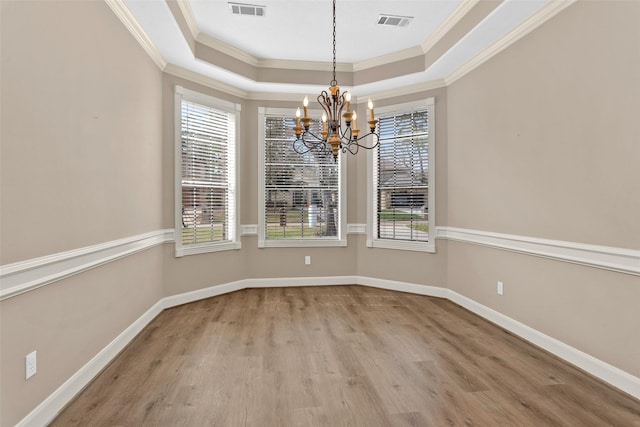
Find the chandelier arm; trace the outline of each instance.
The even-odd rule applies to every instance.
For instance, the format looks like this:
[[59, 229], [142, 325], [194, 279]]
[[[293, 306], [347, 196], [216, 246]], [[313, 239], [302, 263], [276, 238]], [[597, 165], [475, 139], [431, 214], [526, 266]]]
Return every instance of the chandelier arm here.
[[322, 91], [320, 95], [317, 98], [317, 100], [320, 105], [327, 115], [327, 117], [328, 121], [332, 120], [331, 103], [330, 97], [326, 91]]
[[[302, 134], [301, 138], [303, 141], [315, 144], [319, 143], [324, 142], [323, 138], [320, 137], [314, 134], [314, 133], [310, 131], [306, 131]], [[308, 134], [310, 136], [314, 139], [309, 141], [305, 138]]]
[[341, 147], [342, 154], [348, 152], [355, 155], [359, 150], [360, 146], [357, 144], [351, 143], [347, 143], [349, 144], [343, 144]]
[[[375, 133], [369, 133], [362, 136], [351, 140], [346, 145], [350, 147], [354, 147], [363, 148], [369, 150], [376, 148], [379, 144], [379, 135]], [[368, 145], [365, 143], [358, 142], [370, 136], [375, 137], [375, 143], [372, 145]], [[350, 148], [349, 152], [355, 154]], [[357, 148], [356, 151], [357, 153]]]
[[[380, 138], [378, 134], [374, 132], [369, 132], [369, 133], [359, 137], [354, 140], [354, 143], [357, 144], [363, 148], [370, 149], [372, 149], [378, 146]], [[364, 144], [361, 144], [357, 141], [359, 141], [368, 137], [371, 136], [375, 137], [375, 142], [372, 146], [368, 146]]]
[[315, 147], [310, 147], [301, 139], [296, 139], [292, 145], [292, 146], [294, 150], [297, 154], [305, 154], [312, 150]]
[[309, 152], [313, 150], [317, 150], [322, 152], [326, 150], [326, 144], [321, 140], [316, 142], [314, 141], [309, 141], [302, 139], [298, 139], [294, 141], [293, 146], [294, 150], [299, 154], [304, 154]]
[[351, 142], [353, 137], [352, 133], [352, 129], [351, 126], [345, 126], [344, 132], [342, 126], [339, 126], [339, 135], [341, 139]]

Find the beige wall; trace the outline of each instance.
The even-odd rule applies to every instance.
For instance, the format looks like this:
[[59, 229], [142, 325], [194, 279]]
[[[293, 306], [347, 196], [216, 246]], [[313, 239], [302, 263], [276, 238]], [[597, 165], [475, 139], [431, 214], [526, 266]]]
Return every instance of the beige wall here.
[[[241, 224], [258, 223], [258, 107], [296, 107], [298, 103], [240, 99], [160, 72], [104, 2], [2, 2], [2, 100], [0, 263], [5, 264], [174, 226], [174, 88], [176, 84], [241, 104], [240, 180]], [[436, 97], [436, 224], [635, 249], [640, 248], [640, 198], [628, 196], [640, 194], [640, 134], [637, 116], [640, 109], [640, 62], [634, 52], [640, 52], [640, 2], [579, 2], [449, 87], [378, 101], [378, 106]], [[257, 236], [244, 236], [240, 250], [175, 258], [173, 244], [157, 247], [1, 302], [1, 340], [0, 344], [1, 406], [0, 425], [14, 425], [160, 298], [249, 278], [359, 276], [446, 287], [629, 372], [639, 376], [640, 343], [635, 301], [640, 300], [638, 277], [455, 242], [436, 241], [436, 254], [367, 248], [365, 235], [349, 235], [347, 248], [257, 248]], [[347, 157], [347, 223], [367, 222], [367, 154]], [[37, 349], [39, 373], [29, 381], [24, 380], [24, 355]], [[498, 299], [494, 287], [497, 280], [505, 282], [505, 295]], [[304, 255], [312, 255], [312, 265], [304, 266]]]
[[161, 137], [160, 116], [160, 73], [106, 5], [93, 2], [30, 2], [2, 1], [2, 156], [1, 162], [2, 217], [1, 263], [5, 264], [112, 240], [161, 228], [160, 150], [157, 144]]
[[[12, 426], [23, 418], [87, 363], [152, 306], [162, 298], [161, 278], [162, 247], [155, 247], [41, 288], [0, 302], [1, 337], [0, 342], [1, 377], [0, 402], [0, 426]], [[37, 350], [37, 374], [25, 382], [25, 355]]]
[[[104, 2], [1, 1], [1, 72], [1, 165], [0, 264], [7, 264], [156, 230], [162, 228], [162, 179], [161, 73]], [[155, 248], [0, 302], [0, 396], [0, 426], [13, 425], [25, 416], [162, 297], [162, 248]], [[34, 350], [38, 353], [38, 373], [25, 382], [25, 355]]]
[[[577, 2], [511, 47], [448, 87], [448, 226], [640, 250], [640, 121], [640, 2]], [[448, 287], [634, 375], [640, 375], [640, 317], [638, 311], [640, 289], [638, 277], [450, 242], [448, 254]], [[504, 281], [505, 296], [496, 295], [496, 281]]]
[[577, 2], [526, 37], [449, 87], [449, 221], [451, 226], [634, 249], [640, 248], [640, 198], [632, 196], [640, 194], [640, 125], [638, 119], [640, 108], [640, 25], [640, 2]]

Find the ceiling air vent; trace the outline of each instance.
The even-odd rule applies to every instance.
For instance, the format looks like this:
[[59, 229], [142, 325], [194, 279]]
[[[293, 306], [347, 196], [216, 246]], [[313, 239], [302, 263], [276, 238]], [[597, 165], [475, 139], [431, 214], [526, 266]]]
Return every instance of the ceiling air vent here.
[[377, 20], [377, 24], [382, 25], [396, 26], [403, 27], [409, 24], [414, 17], [403, 16], [387, 15], [379, 15]]
[[266, 6], [248, 4], [236, 3], [229, 2], [228, 4], [233, 14], [245, 15], [256, 16], [264, 16], [265, 12]]

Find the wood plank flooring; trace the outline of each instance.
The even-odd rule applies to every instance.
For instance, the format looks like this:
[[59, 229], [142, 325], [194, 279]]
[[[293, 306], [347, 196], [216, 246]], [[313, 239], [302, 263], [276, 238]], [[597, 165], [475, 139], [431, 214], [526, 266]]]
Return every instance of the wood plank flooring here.
[[76, 397], [51, 425], [55, 426], [521, 426], [640, 426], [640, 403], [447, 300], [358, 286], [248, 289], [169, 309], [160, 314], [83, 392]]

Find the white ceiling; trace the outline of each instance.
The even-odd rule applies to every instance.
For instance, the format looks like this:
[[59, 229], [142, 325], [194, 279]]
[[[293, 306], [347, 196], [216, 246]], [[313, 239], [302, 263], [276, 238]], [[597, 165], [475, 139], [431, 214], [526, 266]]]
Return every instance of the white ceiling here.
[[[235, 15], [231, 13], [228, 2], [223, 0], [191, 0], [191, 6], [200, 29], [203, 33], [237, 47], [258, 58], [311, 61], [332, 61], [332, 0], [267, 0], [243, 1], [267, 6], [265, 17]], [[357, 0], [336, 0], [337, 42], [337, 61], [345, 63], [354, 63], [420, 45], [430, 33], [434, 31], [453, 10], [460, 0], [419, 1], [413, 0], [378, 1]], [[383, 14], [414, 17], [413, 21], [405, 27], [396, 27], [377, 25], [377, 16]]]
[[[314, 93], [327, 84], [299, 82], [294, 84], [256, 79], [220, 65], [217, 61], [197, 58], [185, 32], [189, 30], [195, 41], [253, 66], [327, 71], [326, 83], [331, 80], [332, 42], [332, 0], [257, 0], [243, 2], [266, 6], [265, 17], [233, 15], [225, 0], [179, 0], [171, 6], [164, 0], [110, 0], [120, 2], [163, 61], [171, 66], [250, 93]], [[438, 54], [434, 61], [426, 61], [424, 69], [391, 76], [349, 87], [355, 96], [379, 93], [402, 87], [413, 87], [443, 80], [462, 69], [479, 57], [495, 50], [516, 32], [526, 33], [572, 2], [572, 0], [504, 0], [475, 25], [465, 29], [465, 34], [455, 34], [463, 25], [456, 27], [477, 4], [479, 0], [337, 0], [337, 58], [339, 70], [355, 72], [417, 56], [431, 54], [429, 50], [446, 35], [455, 35], [456, 42]], [[380, 26], [376, 24], [379, 13], [415, 17], [407, 27]], [[182, 16], [182, 28], [176, 16], [176, 9]]]

